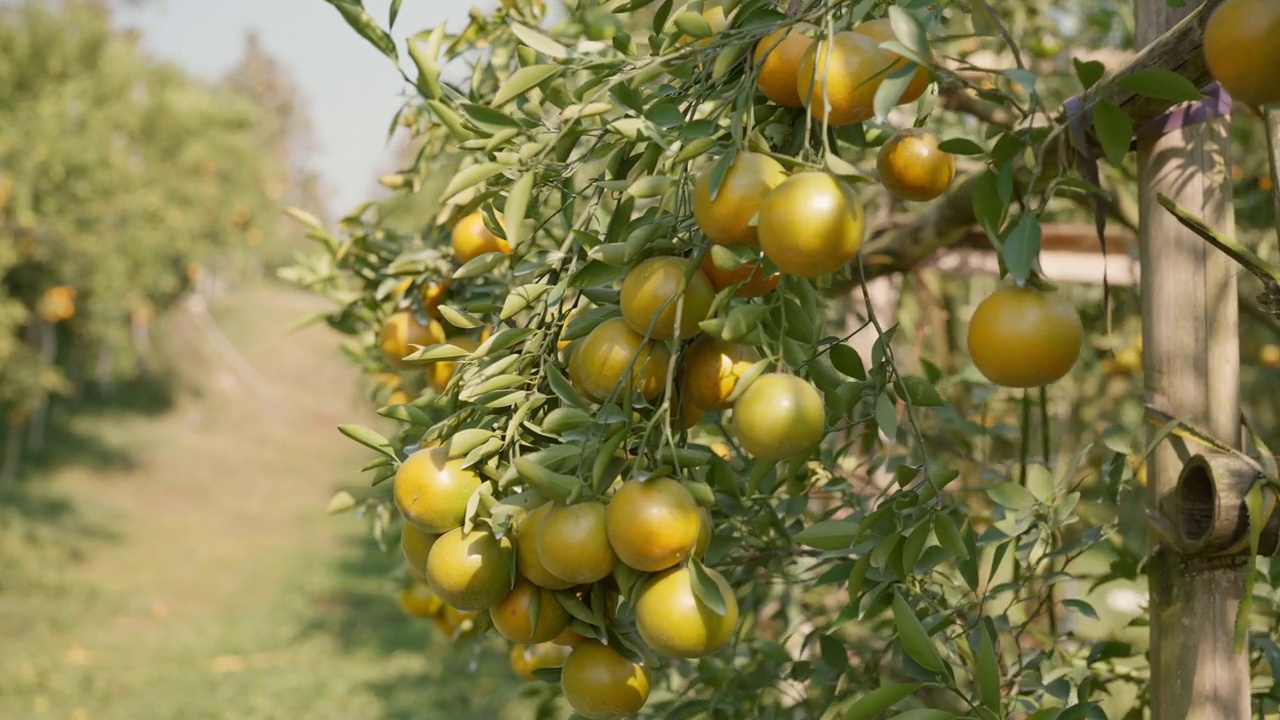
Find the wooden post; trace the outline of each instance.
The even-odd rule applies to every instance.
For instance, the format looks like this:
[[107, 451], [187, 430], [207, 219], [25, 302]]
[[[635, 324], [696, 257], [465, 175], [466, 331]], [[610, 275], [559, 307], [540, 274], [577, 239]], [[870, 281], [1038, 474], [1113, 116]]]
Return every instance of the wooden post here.
[[[1228, 121], [1219, 119], [1138, 141], [1141, 273], [1146, 399], [1148, 405], [1201, 426], [1232, 446], [1240, 444], [1238, 315], [1236, 273], [1227, 258], [1184, 228], [1156, 202], [1157, 194], [1165, 194], [1229, 235], [1234, 230], [1228, 164], [1230, 142]], [[1187, 561], [1167, 546], [1156, 544], [1149, 564], [1152, 720], [1244, 720], [1251, 715], [1247, 655], [1234, 652], [1234, 624], [1244, 584], [1243, 560]], [[1188, 459], [1188, 449], [1177, 441], [1165, 441], [1148, 460], [1149, 503], [1156, 508], [1170, 509], [1183, 463]], [[1138, 48], [1147, 46], [1195, 8], [1170, 8], [1165, 0], [1136, 0], [1136, 36]]]

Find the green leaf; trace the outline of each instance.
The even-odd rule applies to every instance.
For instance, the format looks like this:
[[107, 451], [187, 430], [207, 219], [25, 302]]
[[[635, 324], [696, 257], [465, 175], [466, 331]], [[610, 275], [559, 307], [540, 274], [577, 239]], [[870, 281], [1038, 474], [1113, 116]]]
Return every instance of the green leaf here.
[[890, 720], [951, 720], [957, 717], [957, 715], [949, 711], [931, 708], [920, 708], [902, 712], [891, 717]]
[[909, 657], [923, 668], [936, 672], [943, 672], [945, 665], [933, 646], [928, 634], [913, 611], [902, 596], [895, 589], [892, 601], [892, 609], [898, 635], [904, 650]]
[[920, 376], [908, 375], [900, 378], [906, 393], [907, 399], [911, 405], [919, 407], [937, 407], [945, 405], [945, 401], [932, 383]]
[[960, 559], [965, 559], [969, 558], [969, 552], [963, 540], [959, 530], [950, 516], [943, 514], [937, 514], [935, 518], [934, 532], [940, 545], [954, 556]]
[[923, 26], [917, 18], [897, 5], [891, 5], [888, 10], [888, 17], [897, 40], [910, 52], [903, 55], [918, 62], [931, 56], [927, 34]]
[[1107, 100], [1099, 99], [1093, 108], [1095, 133], [1109, 163], [1117, 168], [1122, 166], [1124, 160], [1128, 153], [1134, 133], [1134, 129], [1131, 121], [1121, 108]]
[[1122, 455], [1129, 455], [1133, 453], [1133, 449], [1127, 431], [1122, 427], [1115, 424], [1111, 424], [1104, 429], [1102, 435], [1102, 439], [1105, 446], [1115, 452]]
[[998, 237], [1008, 205], [1000, 199], [999, 182], [996, 173], [988, 170], [976, 180], [972, 200], [973, 209], [975, 218], [992, 239]]
[[1077, 75], [1084, 89], [1088, 89], [1094, 86], [1104, 75], [1106, 70], [1104, 64], [1098, 61], [1081, 61], [1073, 57], [1072, 61]]
[[912, 81], [916, 67], [915, 62], [907, 62], [904, 66], [884, 77], [873, 98], [873, 108], [874, 116], [878, 121], [883, 121], [898, 103]]
[[502, 172], [508, 168], [504, 164], [492, 162], [486, 162], [472, 165], [458, 172], [445, 188], [439, 200], [441, 202], [447, 201], [462, 191], [469, 189]]
[[1036, 502], [1034, 496], [1025, 488], [1014, 482], [1006, 482], [987, 489], [986, 493], [992, 501], [1004, 507], [1018, 511], [1030, 509]]
[[510, 27], [514, 35], [524, 44], [543, 54], [556, 59], [566, 59], [569, 55], [568, 49], [559, 43], [540, 32], [517, 22], [511, 21]]
[[528, 170], [513, 184], [509, 191], [504, 209], [504, 221], [506, 238], [511, 248], [517, 248], [523, 240], [522, 235], [523, 225], [536, 178], [537, 173], [533, 170]]
[[357, 505], [356, 499], [348, 491], [339, 491], [331, 498], [326, 510], [327, 514], [333, 515], [342, 513], [350, 510]]
[[337, 9], [351, 27], [362, 37], [368, 41], [389, 58], [393, 60], [398, 60], [398, 52], [394, 41], [389, 34], [380, 27], [376, 21], [362, 6], [360, 2], [354, 2], [350, 0], [325, 0]]
[[1000, 677], [998, 661], [993, 640], [988, 630], [987, 622], [979, 622], [977, 629], [979, 644], [976, 654], [975, 678], [982, 704], [996, 714], [1000, 716]]
[[926, 684], [918, 683], [892, 683], [886, 684], [864, 695], [847, 710], [844, 716], [844, 720], [871, 720], [880, 715], [891, 706], [907, 698]]
[[581, 481], [574, 477], [555, 472], [525, 457], [518, 457], [512, 462], [520, 477], [528, 483], [530, 487], [552, 500], [559, 502], [565, 502], [576, 491], [580, 489], [582, 485]]
[[939, 143], [939, 149], [943, 151], [955, 155], [970, 156], [983, 155], [986, 151], [982, 146], [972, 140], [965, 138], [950, 138]]
[[507, 296], [499, 316], [501, 320], [509, 319], [526, 308], [552, 289], [551, 285], [541, 284], [529, 284], [514, 288]]
[[559, 73], [560, 67], [553, 65], [533, 65], [518, 69], [506, 80], [495, 94], [490, 106], [496, 108], [500, 107], [510, 101], [521, 96], [526, 92]]
[[441, 305], [437, 308], [441, 316], [448, 324], [461, 329], [472, 329], [483, 326], [484, 322], [464, 312], [447, 305]]
[[454, 433], [448, 440], [446, 445], [449, 457], [454, 458], [462, 457], [496, 437], [492, 431], [479, 428], [467, 428]]
[[1099, 620], [1099, 616], [1091, 604], [1083, 600], [1071, 598], [1061, 600], [1062, 606], [1092, 620]]
[[388, 29], [394, 28], [394, 27], [400, 11], [403, 0], [392, 0], [392, 1], [389, 11], [389, 18]]
[[505, 263], [509, 257], [506, 253], [499, 251], [495, 251], [482, 254], [472, 259], [457, 269], [452, 275], [452, 279], [466, 279], [479, 277], [488, 274]]
[[709, 198], [713, 201], [717, 198], [725, 176], [736, 157], [736, 148], [732, 148], [717, 160], [710, 169], [709, 182]]
[[1031, 270], [1040, 251], [1041, 243], [1041, 227], [1037, 217], [1029, 213], [1022, 216], [1018, 224], [1010, 232], [1002, 246], [1002, 256], [1010, 276], [1020, 284], [1026, 282], [1030, 276]]
[[830, 355], [832, 364], [840, 373], [857, 380], [864, 381], [868, 378], [861, 356], [855, 349], [843, 343], [837, 343], [830, 348]]
[[1201, 99], [1202, 93], [1189, 79], [1175, 72], [1162, 69], [1143, 69], [1116, 79], [1117, 86], [1148, 97], [1177, 102], [1192, 102]]
[[704, 605], [718, 616], [723, 617], [727, 614], [727, 605], [720, 588], [700, 561], [695, 558], [691, 558], [689, 564], [691, 572], [692, 588], [696, 597]]
[[830, 551], [849, 548], [856, 534], [858, 527], [857, 523], [845, 520], [824, 520], [812, 524], [793, 536], [794, 542], [821, 550]]
[[338, 426], [339, 432], [351, 439], [369, 448], [379, 452], [393, 459], [397, 459], [395, 452], [389, 441], [372, 429], [356, 424], [344, 424]]
[[881, 432], [892, 441], [896, 438], [898, 428], [897, 407], [886, 391], [877, 396], [874, 413], [877, 424]]

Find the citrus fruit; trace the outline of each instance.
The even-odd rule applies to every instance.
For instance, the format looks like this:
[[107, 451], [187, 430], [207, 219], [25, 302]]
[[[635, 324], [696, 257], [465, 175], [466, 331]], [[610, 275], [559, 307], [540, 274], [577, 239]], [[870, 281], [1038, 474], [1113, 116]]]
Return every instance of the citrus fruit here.
[[568, 628], [571, 618], [557, 599], [553, 591], [538, 587], [522, 577], [517, 577], [511, 592], [499, 602], [490, 608], [490, 615], [494, 628], [504, 637], [514, 642], [527, 643], [538, 643], [550, 641]]
[[1280, 101], [1280, 20], [1280, 4], [1274, 0], [1225, 0], [1213, 12], [1205, 26], [1203, 41], [1203, 52], [1210, 73], [1235, 100], [1255, 107]]
[[592, 638], [579, 634], [570, 627], [551, 640], [552, 643], [568, 647], [574, 647], [589, 642], [595, 642]]
[[546, 503], [527, 513], [518, 523], [515, 540], [517, 567], [518, 572], [535, 585], [552, 590], [561, 590], [573, 587], [574, 583], [563, 580], [550, 573], [542, 563], [537, 552], [537, 536], [540, 523], [552, 506], [552, 503]]
[[739, 152], [732, 160], [713, 199], [711, 192], [711, 182], [715, 164], [708, 165], [696, 179], [691, 209], [698, 227], [713, 243], [729, 246], [758, 244], [757, 229], [749, 224], [758, 211], [766, 195], [788, 177], [781, 164], [769, 156], [751, 152]]
[[654, 401], [663, 391], [671, 353], [664, 344], [646, 340], [632, 329], [624, 318], [615, 317], [604, 321], [576, 343], [571, 352], [567, 372], [572, 383], [587, 399], [602, 403], [618, 390], [619, 394], [638, 389], [647, 401]]
[[[884, 42], [898, 40], [888, 17], [862, 23], [852, 28], [852, 32], [864, 35], [872, 39], [877, 47]], [[898, 101], [898, 105], [910, 104], [921, 97], [930, 84], [930, 73], [927, 67], [916, 64], [910, 80]], [[885, 78], [914, 62], [894, 52], [880, 49], [892, 63], [891, 70], [885, 73]]]
[[715, 295], [715, 290], [701, 270], [691, 267], [690, 261], [671, 256], [648, 258], [630, 270], [624, 278], [620, 293], [620, 304], [623, 317], [632, 330], [641, 335], [660, 340], [691, 338], [700, 331], [699, 323], [707, 318]]
[[1280, 346], [1273, 344], [1267, 344], [1262, 347], [1259, 352], [1259, 361], [1264, 367], [1271, 368], [1280, 367]]
[[955, 157], [939, 148], [939, 140], [935, 135], [920, 129], [914, 128], [900, 131], [882, 146], [877, 157], [877, 170], [881, 184], [897, 198], [908, 201], [921, 202], [932, 200], [942, 195], [950, 186], [955, 174]]
[[610, 647], [592, 641], [573, 648], [564, 664], [561, 679], [561, 688], [565, 699], [574, 711], [588, 720], [619, 720], [635, 714], [643, 707], [649, 696], [651, 677], [648, 669], [629, 660]]
[[691, 400], [696, 406], [706, 411], [716, 411], [728, 409], [731, 405], [728, 398], [745, 372], [759, 359], [758, 354], [751, 346], [738, 343], [733, 343], [709, 336], [703, 336], [694, 341], [686, 352], [684, 360], [685, 370], [685, 384]]
[[401, 367], [410, 366], [402, 360], [417, 350], [412, 345], [429, 346], [445, 342], [445, 335], [443, 327], [438, 321], [430, 320], [424, 323], [409, 311], [398, 311], [389, 317], [380, 330], [378, 346], [384, 358], [393, 365]]
[[874, 98], [890, 64], [890, 58], [878, 48], [878, 44], [867, 35], [849, 31], [842, 31], [816, 42], [806, 51], [797, 71], [797, 89], [811, 116], [832, 126], [843, 126], [867, 120], [874, 116]]
[[968, 327], [968, 349], [973, 362], [985, 377], [994, 384], [1014, 388], [1028, 388], [1046, 385], [1063, 377], [1075, 363], [1083, 342], [1083, 327], [1075, 307], [1059, 293], [1010, 286], [999, 289], [982, 301], [975, 310]]
[[604, 578], [612, 572], [616, 559], [608, 540], [605, 506], [595, 500], [571, 505], [555, 504], [547, 512], [539, 524], [536, 541], [538, 555], [544, 567], [555, 576], [577, 584], [591, 583]]
[[402, 528], [400, 545], [402, 553], [411, 574], [416, 578], [425, 579], [426, 563], [430, 550], [438, 535], [426, 533], [406, 521]]
[[402, 611], [411, 616], [426, 619], [434, 618], [443, 611], [444, 604], [425, 582], [417, 581], [401, 590], [398, 597], [398, 601]]
[[433, 619], [438, 630], [444, 635], [452, 639], [459, 639], [463, 637], [469, 637], [478, 634], [480, 628], [476, 621], [479, 615], [478, 611], [469, 611], [459, 610], [448, 605], [444, 605], [442, 611]]
[[511, 542], [508, 538], [498, 539], [490, 531], [478, 527], [467, 533], [460, 527], [439, 536], [428, 557], [427, 578], [431, 587], [447, 605], [459, 610], [482, 610], [490, 608], [506, 597], [513, 587]]
[[742, 298], [760, 297], [775, 291], [781, 279], [781, 273], [774, 272], [767, 275], [760, 261], [749, 262], [737, 268], [728, 270], [719, 268], [712, 258], [711, 252], [703, 256], [700, 267], [717, 293], [728, 287], [737, 285], [733, 297]]
[[514, 645], [509, 654], [509, 660], [513, 671], [520, 679], [528, 681], [537, 680], [533, 672], [539, 669], [557, 667], [562, 666], [570, 653], [570, 648], [550, 643], [540, 643], [532, 645], [520, 644]]
[[506, 240], [499, 237], [489, 230], [484, 221], [483, 214], [477, 210], [459, 220], [452, 229], [451, 246], [457, 263], [464, 264], [485, 253], [496, 252], [510, 253], [511, 249]]
[[765, 254], [782, 272], [806, 278], [815, 278], [837, 270], [855, 257], [863, 239], [865, 229], [862, 205], [843, 181], [826, 172], [810, 171], [795, 174], [774, 189], [765, 199], [760, 208], [758, 226], [760, 244]]
[[462, 468], [462, 459], [449, 459], [447, 447], [438, 446], [420, 449], [405, 459], [396, 473], [393, 483], [394, 502], [406, 521], [427, 533], [440, 534], [461, 526], [470, 496], [480, 487], [480, 478], [472, 470]]
[[817, 32], [816, 26], [808, 23], [799, 23], [791, 27], [779, 29], [761, 39], [756, 45], [752, 60], [759, 69], [757, 85], [763, 94], [776, 104], [788, 107], [802, 107], [803, 103], [797, 85], [797, 74], [804, 55], [814, 42], [812, 35]]
[[421, 288], [421, 292], [424, 309], [430, 317], [439, 317], [438, 308], [442, 302], [446, 291], [450, 282], [450, 278], [445, 277], [439, 280], [433, 280], [423, 284]]
[[688, 567], [672, 567], [655, 576], [638, 593], [635, 603], [636, 628], [644, 642], [657, 653], [668, 657], [695, 658], [714, 653], [726, 644], [733, 634], [739, 619], [738, 603], [732, 590], [721, 574], [709, 567], [704, 570], [713, 582], [725, 604], [725, 615], [718, 614], [698, 597], [693, 588], [692, 570]]
[[609, 545], [620, 561], [632, 568], [644, 572], [655, 572], [675, 565], [688, 557], [697, 542], [700, 526], [697, 504], [692, 494], [676, 480], [664, 476], [641, 481], [632, 479], [621, 484], [610, 499], [606, 511], [606, 526]]
[[742, 448], [757, 458], [772, 461], [781, 461], [808, 454], [821, 442], [825, 427], [825, 415], [822, 396], [810, 382], [793, 375], [775, 372], [763, 374], [748, 386], [735, 403], [733, 409], [732, 428]]

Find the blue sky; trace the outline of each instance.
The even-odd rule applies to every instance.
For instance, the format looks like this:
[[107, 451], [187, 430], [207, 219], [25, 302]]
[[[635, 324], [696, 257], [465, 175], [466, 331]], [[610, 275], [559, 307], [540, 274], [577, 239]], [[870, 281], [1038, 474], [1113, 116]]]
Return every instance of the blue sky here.
[[[224, 74], [238, 59], [246, 30], [257, 30], [265, 47], [289, 70], [307, 102], [319, 148], [312, 164], [325, 180], [334, 214], [340, 214], [377, 192], [376, 177], [393, 169], [385, 130], [400, 104], [404, 85], [389, 59], [358, 37], [325, 0], [154, 0], [137, 8], [122, 7], [117, 14], [118, 25], [142, 29], [147, 49], [156, 56], [174, 61], [198, 75], [211, 78]], [[494, 0], [404, 0], [399, 18], [392, 34], [403, 51], [405, 37], [447, 21], [457, 28], [472, 6], [491, 7]], [[364, 0], [369, 11], [385, 28], [391, 0]]]

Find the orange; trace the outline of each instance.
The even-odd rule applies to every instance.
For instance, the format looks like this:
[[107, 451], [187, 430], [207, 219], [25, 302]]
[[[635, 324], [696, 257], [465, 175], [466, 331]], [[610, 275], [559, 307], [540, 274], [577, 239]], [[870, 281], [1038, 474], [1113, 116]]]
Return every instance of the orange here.
[[824, 38], [813, 45], [805, 54], [797, 73], [797, 83], [799, 94], [813, 117], [832, 126], [848, 125], [870, 119], [874, 114], [874, 97], [885, 77], [890, 60], [874, 40], [864, 34], [848, 31], [834, 33], [830, 41]]
[[402, 611], [411, 616], [420, 618], [429, 619], [437, 617], [444, 610], [444, 603], [430, 588], [426, 582], [417, 581], [401, 590], [398, 597], [398, 601]]
[[1280, 3], [1275, 0], [1225, 0], [1215, 10], [1204, 27], [1203, 52], [1210, 73], [1235, 100], [1255, 107], [1280, 101], [1280, 31]]
[[863, 207], [848, 185], [832, 174], [819, 171], [797, 173], [789, 178], [766, 197], [760, 208], [758, 225], [760, 245], [766, 255], [782, 272], [801, 277], [814, 278], [830, 273], [842, 267], [855, 257], [861, 245], [865, 231]]
[[537, 679], [533, 672], [539, 669], [557, 667], [562, 666], [570, 653], [570, 648], [550, 643], [541, 643], [532, 645], [517, 644], [512, 647], [509, 656], [510, 664], [516, 676], [523, 680], [532, 681]]
[[426, 564], [430, 550], [437, 537], [433, 534], [426, 533], [406, 521], [402, 528], [400, 545], [402, 553], [411, 574], [416, 578], [425, 580]]
[[632, 662], [610, 647], [592, 641], [573, 648], [565, 662], [562, 673], [561, 688], [565, 699], [576, 713], [589, 720], [620, 720], [638, 713], [648, 699], [651, 681], [650, 671], [644, 666]]
[[448, 638], [457, 639], [477, 635], [480, 629], [476, 622], [479, 612], [459, 610], [448, 605], [444, 605], [441, 613], [434, 618], [434, 622], [438, 630]]
[[482, 610], [490, 608], [505, 598], [513, 587], [511, 542], [509, 538], [498, 539], [490, 531], [477, 527], [467, 534], [459, 527], [444, 534], [436, 541], [429, 554], [426, 575], [431, 588], [448, 605], [459, 610]]
[[934, 135], [921, 129], [913, 128], [900, 131], [882, 146], [877, 157], [877, 170], [881, 184], [897, 198], [908, 201], [923, 202], [935, 199], [947, 191], [954, 177], [956, 165], [954, 156], [939, 149], [939, 139]]
[[968, 349], [973, 362], [986, 378], [994, 384], [1016, 388], [1038, 387], [1049, 384], [1063, 377], [1075, 363], [1083, 342], [1083, 327], [1076, 309], [1060, 293], [1010, 286], [998, 290], [981, 302], [971, 318], [968, 331]]
[[647, 401], [653, 402], [663, 392], [671, 353], [664, 344], [646, 340], [632, 329], [624, 318], [615, 317], [602, 322], [585, 337], [578, 340], [571, 351], [568, 368], [569, 380], [588, 400], [602, 402], [614, 395], [616, 389], [620, 394], [638, 389]]
[[691, 401], [704, 411], [716, 411], [728, 409], [731, 405], [727, 398], [731, 395], [742, 376], [759, 358], [755, 349], [747, 345], [729, 342], [709, 336], [703, 336], [694, 341], [687, 351], [684, 359], [685, 371], [685, 384]]
[[620, 304], [623, 317], [635, 333], [658, 340], [691, 338], [700, 332], [699, 323], [707, 318], [716, 293], [707, 277], [686, 259], [670, 256], [660, 256], [644, 260], [629, 271], [623, 281], [620, 293]]
[[733, 297], [743, 298], [761, 297], [774, 291], [780, 283], [782, 273], [774, 272], [766, 276], [762, 264], [758, 261], [749, 262], [737, 268], [728, 270], [719, 268], [715, 263], [710, 252], [706, 253], [701, 260], [700, 267], [717, 293], [731, 286], [738, 285]]
[[768, 99], [780, 105], [790, 107], [803, 107], [803, 102], [797, 86], [797, 74], [804, 54], [814, 43], [812, 35], [817, 32], [816, 26], [808, 23], [799, 23], [791, 27], [779, 29], [761, 39], [756, 46], [753, 56], [753, 65], [760, 67], [756, 85]]
[[393, 496], [395, 504], [406, 520], [424, 532], [438, 534], [446, 532], [462, 525], [467, 504], [471, 496], [480, 486], [480, 478], [474, 471], [462, 467], [462, 459], [449, 459], [447, 447], [438, 446], [420, 449], [403, 461], [393, 480]]
[[810, 382], [793, 375], [775, 372], [762, 375], [747, 388], [734, 404], [732, 426], [741, 447], [759, 459], [771, 461], [780, 461], [807, 455], [820, 443], [825, 429], [825, 414], [822, 396]]
[[499, 237], [489, 230], [484, 221], [483, 214], [477, 210], [459, 220], [454, 226], [451, 236], [451, 247], [458, 263], [463, 264], [485, 253], [496, 252], [510, 253], [511, 249], [507, 241]]
[[411, 365], [402, 359], [416, 351], [413, 345], [430, 346], [445, 342], [445, 335], [443, 327], [438, 321], [430, 320], [424, 323], [409, 311], [399, 311], [391, 315], [382, 327], [379, 335], [378, 346], [384, 358], [393, 365], [403, 367]]
[[513, 589], [505, 598], [490, 608], [490, 615], [494, 627], [503, 637], [514, 642], [527, 643], [549, 642], [569, 627], [571, 617], [556, 598], [554, 592], [534, 585], [525, 578], [517, 577]]
[[725, 605], [725, 615], [719, 615], [701, 600], [693, 590], [692, 570], [687, 567], [673, 567], [655, 576], [639, 592], [635, 601], [636, 628], [647, 645], [660, 655], [678, 658], [696, 658], [715, 653], [731, 639], [739, 619], [739, 610], [736, 597], [723, 576], [712, 568], [705, 568], [706, 572], [718, 589]]
[[550, 573], [542, 563], [536, 549], [539, 524], [553, 505], [547, 502], [528, 513], [518, 522], [515, 540], [517, 567], [518, 572], [535, 585], [552, 590], [561, 590], [573, 587], [574, 583], [563, 580]]
[[536, 548], [540, 559], [545, 568], [555, 576], [577, 584], [591, 583], [608, 576], [613, 570], [616, 558], [608, 540], [605, 506], [595, 500], [571, 505], [554, 504], [539, 523]]
[[700, 230], [714, 243], [727, 246], [754, 245], [758, 242], [756, 228], [749, 224], [759, 209], [766, 195], [788, 177], [781, 164], [769, 156], [751, 152], [739, 152], [732, 161], [713, 200], [711, 194], [711, 176], [714, 164], [707, 166], [696, 179], [692, 203], [693, 216]]
[[[888, 17], [862, 23], [852, 29], [852, 32], [864, 35], [872, 39], [877, 47], [884, 42], [898, 40]], [[902, 105], [913, 102], [923, 95], [930, 82], [930, 73], [927, 67], [917, 64], [908, 84], [897, 104]], [[913, 62], [896, 53], [880, 49], [893, 62], [891, 70], [885, 73], [885, 77], [897, 72], [902, 68]]]
[[700, 526], [697, 503], [691, 493], [676, 480], [664, 476], [645, 480], [630, 480], [622, 484], [610, 499], [606, 511], [606, 526], [608, 541], [617, 558], [630, 567], [643, 572], [654, 572], [668, 568], [688, 558], [698, 541]]

